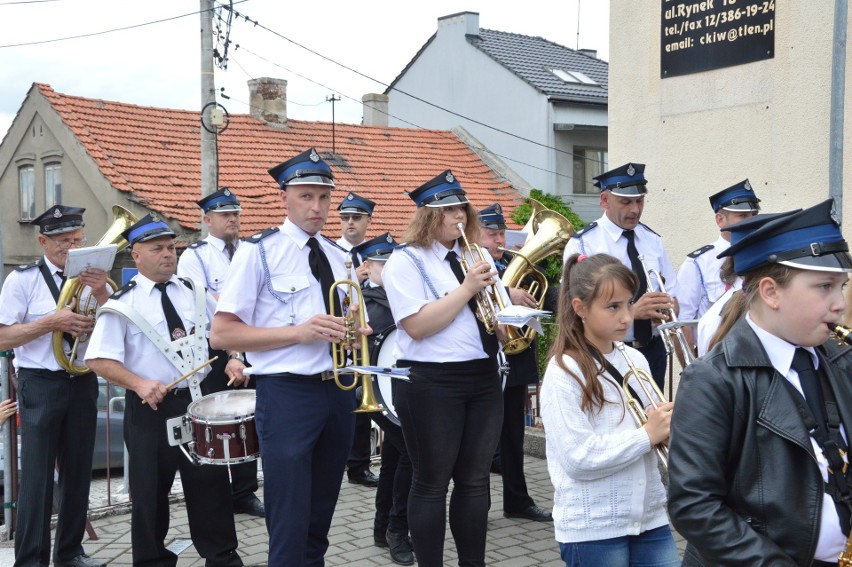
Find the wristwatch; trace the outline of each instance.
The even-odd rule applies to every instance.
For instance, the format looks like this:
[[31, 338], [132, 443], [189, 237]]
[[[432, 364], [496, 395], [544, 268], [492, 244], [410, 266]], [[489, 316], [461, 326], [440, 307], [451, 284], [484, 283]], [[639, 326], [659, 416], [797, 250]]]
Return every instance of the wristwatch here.
[[244, 362], [245, 365], [246, 361], [244, 354], [240, 352], [236, 353], [233, 353], [228, 356], [228, 360], [232, 360], [235, 359], [240, 360], [243, 364]]

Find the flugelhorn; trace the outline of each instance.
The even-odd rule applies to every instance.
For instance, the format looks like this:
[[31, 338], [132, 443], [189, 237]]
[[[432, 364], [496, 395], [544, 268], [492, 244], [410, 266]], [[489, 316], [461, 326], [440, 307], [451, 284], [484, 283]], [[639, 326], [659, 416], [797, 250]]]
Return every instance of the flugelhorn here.
[[[366, 315], [363, 297], [359, 284], [351, 279], [351, 261], [345, 261], [348, 279], [334, 281], [329, 290], [329, 308], [332, 316], [343, 318], [346, 329], [344, 338], [339, 343], [332, 343], [332, 353], [335, 384], [341, 389], [347, 391], [354, 389], [360, 382], [362, 395], [359, 407], [355, 409], [355, 413], [382, 412], [386, 409], [377, 401], [372, 383], [372, 375], [368, 373], [342, 371], [350, 357], [354, 366], [366, 366], [370, 365], [367, 335], [362, 335], [358, 339], [358, 328], [366, 326]], [[341, 305], [342, 314], [336, 313], [338, 303], [336, 296], [340, 287], [346, 287], [346, 294]], [[340, 376], [351, 373], [355, 377], [348, 387], [340, 381]], [[353, 301], [357, 302], [358, 311], [353, 310]], [[361, 348], [355, 348], [357, 344]]]
[[[635, 366], [627, 353], [623, 342], [617, 341], [613, 343], [616, 349], [622, 354], [630, 369], [623, 377], [622, 388], [628, 408], [637, 426], [642, 427], [647, 423], [648, 417], [641, 400], [637, 398], [628, 383], [631, 376], [635, 377], [638, 384], [650, 403], [655, 406], [666, 401], [665, 397], [649, 373]], [[667, 469], [668, 461], [668, 447], [663, 443], [653, 446], [663, 466]]]
[[[476, 316], [483, 324], [488, 334], [494, 334], [497, 327], [497, 314], [505, 307], [496, 282], [478, 292], [475, 298], [477, 307]], [[470, 270], [471, 265], [481, 261], [487, 262], [484, 251], [477, 243], [471, 244], [468, 240], [464, 230], [466, 226], [462, 223], [457, 223], [464, 244], [462, 256], [460, 263], [465, 274]]]
[[[693, 362], [696, 358], [694, 350], [687, 340], [682, 330], [685, 325], [696, 325], [698, 321], [679, 321], [673, 308], [665, 309], [665, 314], [668, 318], [668, 322], [661, 324], [657, 327], [663, 340], [668, 355], [671, 356], [677, 348], [681, 353], [684, 359], [684, 366]], [[645, 273], [649, 292], [651, 289], [651, 281], [652, 277], [656, 279], [659, 291], [668, 294], [664, 284], [664, 280], [657, 270], [647, 268], [642, 255], [639, 255], [638, 258]]]
[[[84, 298], [83, 293], [84, 288], [77, 277], [72, 277], [67, 279], [61, 290], [57, 302], [57, 311], [69, 306], [77, 313], [94, 319], [98, 307], [94, 297], [90, 294]], [[52, 342], [53, 352], [58, 364], [67, 372], [72, 375], [81, 375], [89, 372], [88, 367], [74, 364], [79, 345], [88, 341], [89, 335], [83, 335], [76, 337], [67, 354], [63, 344], [64, 339], [62, 331], [54, 331], [52, 335]], [[100, 246], [110, 244], [116, 244], [119, 251], [130, 245], [121, 234], [138, 221], [138, 218], [126, 209], [118, 205], [113, 205], [112, 210], [115, 219], [103, 236], [92, 246]], [[106, 283], [115, 291], [118, 286], [109, 278]]]

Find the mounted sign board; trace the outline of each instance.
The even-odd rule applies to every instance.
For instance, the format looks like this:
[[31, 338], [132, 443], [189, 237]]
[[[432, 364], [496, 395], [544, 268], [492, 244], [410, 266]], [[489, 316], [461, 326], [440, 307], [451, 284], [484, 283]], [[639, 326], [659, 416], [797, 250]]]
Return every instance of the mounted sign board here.
[[749, 63], [774, 57], [775, 0], [662, 0], [661, 5], [661, 79]]

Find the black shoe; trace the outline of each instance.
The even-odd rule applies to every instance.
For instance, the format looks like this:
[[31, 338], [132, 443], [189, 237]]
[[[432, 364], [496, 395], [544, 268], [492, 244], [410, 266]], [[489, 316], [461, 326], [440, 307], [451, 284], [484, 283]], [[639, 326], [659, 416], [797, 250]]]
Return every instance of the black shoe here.
[[391, 560], [395, 563], [401, 565], [414, 565], [414, 559], [413, 548], [410, 540], [406, 534], [397, 534], [388, 530], [386, 533], [386, 538], [389, 548]]
[[364, 470], [363, 472], [354, 474], [348, 476], [348, 482], [354, 484], [358, 484], [369, 487], [376, 487], [379, 481], [378, 477], [369, 470]]
[[521, 518], [543, 522], [552, 522], [553, 520], [551, 512], [535, 505], [532, 505], [519, 512], [504, 512], [504, 517], [509, 518]]
[[54, 560], [54, 567], [106, 567], [106, 563], [100, 561], [90, 557], [84, 553], [68, 560]]
[[244, 502], [238, 504], [234, 502], [234, 514], [242, 513], [261, 518], [265, 518], [265, 508], [263, 503], [256, 496], [252, 495], [253, 496]]

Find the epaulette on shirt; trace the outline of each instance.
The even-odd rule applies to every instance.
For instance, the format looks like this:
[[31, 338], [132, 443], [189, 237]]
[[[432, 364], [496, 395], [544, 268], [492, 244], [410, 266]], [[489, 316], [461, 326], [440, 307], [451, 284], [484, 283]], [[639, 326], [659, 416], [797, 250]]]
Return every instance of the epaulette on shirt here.
[[129, 282], [125, 285], [114, 292], [110, 297], [110, 299], [118, 299], [127, 292], [134, 288], [138, 283], [134, 280]]
[[714, 248], [714, 244], [708, 244], [688, 254], [688, 257], [693, 259], [697, 258], [708, 251]]
[[351, 251], [347, 250], [341, 246], [335, 241], [331, 239], [324, 235], [321, 235], [324, 239], [326, 242], [345, 253], [350, 255]]
[[38, 262], [32, 262], [32, 263], [21, 265], [14, 267], [15, 271], [22, 272], [29, 270], [38, 266]]
[[251, 236], [245, 239], [245, 242], [256, 243], [265, 238], [277, 232], [281, 229], [278, 227], [270, 227], [261, 232]]
[[588, 232], [598, 226], [598, 223], [595, 221], [586, 225], [577, 231], [572, 235], [572, 238], [580, 238]]
[[184, 278], [180, 277], [178, 278], [189, 290], [194, 290], [194, 288], [192, 280], [188, 278]]
[[186, 247], [189, 249], [195, 249], [207, 244], [209, 243], [205, 240], [200, 240]]
[[652, 229], [643, 223], [640, 222], [639, 224], [652, 233], [658, 236], [661, 236], [657, 233]]

